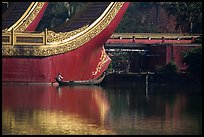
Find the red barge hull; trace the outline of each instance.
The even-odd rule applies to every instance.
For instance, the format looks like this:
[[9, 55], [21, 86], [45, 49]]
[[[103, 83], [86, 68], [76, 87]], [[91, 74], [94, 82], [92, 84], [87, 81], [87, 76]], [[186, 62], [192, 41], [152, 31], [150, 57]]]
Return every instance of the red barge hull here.
[[84, 80], [96, 78], [100, 76], [107, 68], [111, 60], [105, 52], [104, 47], [105, 42], [106, 42], [115, 30], [123, 16], [130, 3], [125, 3], [111, 22], [103, 31], [82, 46], [76, 49], [63, 54], [56, 55], [47, 57], [3, 57], [2, 62], [2, 82], [12, 82], [45, 83], [49, 83], [54, 81], [54, 77], [60, 72], [61, 72], [65, 80]]

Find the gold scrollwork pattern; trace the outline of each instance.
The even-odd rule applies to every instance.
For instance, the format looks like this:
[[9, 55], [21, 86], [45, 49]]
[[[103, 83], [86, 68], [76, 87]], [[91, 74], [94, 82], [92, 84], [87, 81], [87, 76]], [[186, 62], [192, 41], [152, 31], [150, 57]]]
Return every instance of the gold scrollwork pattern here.
[[26, 22], [24, 22], [18, 27], [14, 29], [17, 31], [24, 31], [36, 17], [42, 8], [44, 6], [45, 2], [38, 2], [38, 3], [36, 7], [25, 21]]
[[107, 61], [107, 55], [104, 48], [103, 49], [101, 52], [103, 52], [101, 54], [100, 61], [97, 66], [95, 71], [91, 73], [93, 74], [91, 75], [95, 75], [99, 72], [100, 72], [103, 66]]
[[84, 26], [78, 29], [68, 32], [61, 33], [63, 32], [55, 33], [54, 31], [50, 31], [50, 29], [47, 33], [48, 37], [47, 36], [47, 41], [48, 43], [55, 42], [59, 42], [63, 40], [67, 39], [83, 31], [87, 28], [88, 28], [88, 25]]
[[[27, 46], [23, 46], [17, 45], [19, 46], [4, 45], [2, 49], [2, 55], [5, 56], [48, 56], [65, 53], [78, 48], [96, 36], [103, 30], [107, 27], [114, 18], [122, 6], [123, 6], [124, 2], [115, 2], [103, 17], [96, 23], [91, 28], [90, 25], [87, 29], [87, 26], [83, 27], [78, 30], [71, 32], [70, 32], [55, 34], [51, 31], [48, 31], [48, 35], [47, 37], [49, 42], [45, 45], [36, 46], [32, 45]], [[65, 40], [77, 34], [82, 31], [84, 32], [80, 35], [63, 43], [61, 40]], [[54, 44], [50, 42], [55, 42], [56, 41], [58, 41]], [[25, 52], [20, 52], [23, 50]]]
[[74, 39], [73, 40], [62, 45], [60, 45], [60, 49], [64, 49], [63, 50], [62, 54], [63, 53], [76, 49], [81, 46], [85, 43], [87, 42], [97, 35], [104, 29], [106, 28], [116, 15], [122, 6], [123, 6], [124, 2], [116, 2], [112, 7], [109, 13], [107, 13], [107, 16], [103, 18], [100, 22], [89, 31], [85, 34], [87, 35], [83, 35]]

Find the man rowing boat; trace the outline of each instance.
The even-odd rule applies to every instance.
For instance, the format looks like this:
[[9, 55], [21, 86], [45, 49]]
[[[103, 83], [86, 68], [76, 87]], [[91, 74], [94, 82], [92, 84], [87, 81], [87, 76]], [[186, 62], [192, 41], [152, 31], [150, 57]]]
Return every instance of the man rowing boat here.
[[[59, 74], [55, 77], [56, 83], [57, 81], [60, 85], [61, 81], [62, 83], [63, 77], [61, 73], [57, 73]], [[50, 83], [53, 84], [55, 82]]]

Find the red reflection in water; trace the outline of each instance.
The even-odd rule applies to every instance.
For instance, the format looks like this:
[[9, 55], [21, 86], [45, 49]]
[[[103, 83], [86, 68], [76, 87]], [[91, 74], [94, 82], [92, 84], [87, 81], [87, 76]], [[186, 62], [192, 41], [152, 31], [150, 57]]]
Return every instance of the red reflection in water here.
[[105, 96], [102, 88], [97, 86], [93, 86], [89, 87], [85, 86], [64, 87], [60, 88], [50, 86], [30, 85], [29, 86], [23, 85], [3, 85], [2, 90], [2, 97], [3, 101], [2, 102], [3, 110], [17, 111], [20, 110], [28, 110], [32, 111], [39, 110], [52, 111], [57, 112], [55, 111], [60, 111], [64, 113], [71, 113], [82, 116], [82, 117], [87, 118], [98, 124], [104, 121], [106, 113], [109, 109], [109, 105]]
[[[166, 111], [165, 115], [166, 121], [165, 125], [167, 126], [165, 127], [170, 127], [170, 126], [175, 128], [175, 129], [180, 126], [177, 124], [181, 123], [178, 121], [181, 121], [183, 112], [181, 112], [185, 109], [186, 105], [186, 96], [184, 95], [177, 95], [174, 102], [168, 102], [167, 100], [166, 104], [166, 108], [165, 106], [166, 110], [164, 111]], [[172, 121], [170, 124], [169, 121]]]

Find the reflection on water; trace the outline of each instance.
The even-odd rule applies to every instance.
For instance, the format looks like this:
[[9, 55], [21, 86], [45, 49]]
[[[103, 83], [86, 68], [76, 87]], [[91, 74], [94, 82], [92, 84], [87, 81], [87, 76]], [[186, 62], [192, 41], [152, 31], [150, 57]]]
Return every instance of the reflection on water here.
[[110, 87], [106, 90], [109, 102], [111, 108], [110, 110], [109, 119], [112, 129], [118, 134], [202, 134], [202, 96], [193, 94], [192, 92], [195, 92], [196, 88], [182, 87], [177, 87], [177, 93], [172, 90], [176, 90], [176, 87], [168, 85], [159, 85], [151, 86], [148, 95], [146, 94], [144, 85], [138, 85], [135, 87], [127, 87], [123, 88], [119, 87]]
[[148, 95], [146, 94], [144, 85], [140, 84], [131, 87], [107, 86], [77, 86], [69, 87], [67, 86], [59, 88], [54, 86], [44, 85], [25, 85], [3, 84], [2, 91], [2, 134], [202, 134], [202, 96], [195, 94], [185, 94], [191, 91], [195, 92], [195, 88], [187, 88], [183, 86], [179, 87], [157, 85], [149, 87]]
[[49, 86], [41, 86], [33, 85], [29, 86], [23, 85], [13, 85], [5, 86], [4, 84], [3, 89], [3, 134], [108, 134], [113, 133], [104, 127], [104, 125], [106, 114], [109, 108], [109, 105], [104, 95], [103, 89], [99, 87], [91, 86], [93, 87], [64, 87], [60, 88]]

